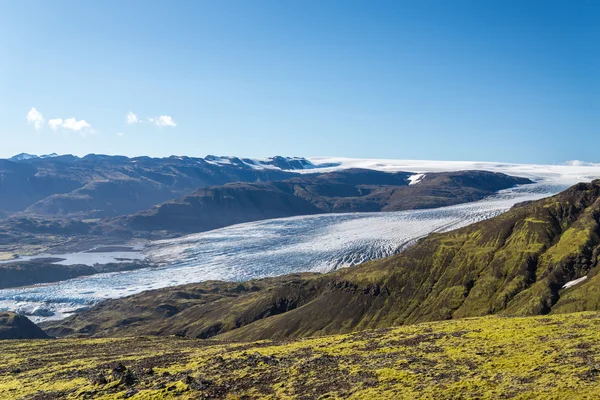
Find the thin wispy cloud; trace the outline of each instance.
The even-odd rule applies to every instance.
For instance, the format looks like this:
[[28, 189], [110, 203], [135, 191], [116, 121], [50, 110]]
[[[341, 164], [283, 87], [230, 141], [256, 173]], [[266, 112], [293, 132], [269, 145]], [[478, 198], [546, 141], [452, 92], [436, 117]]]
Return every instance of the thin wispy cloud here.
[[33, 106], [27, 114], [27, 117], [26, 117], [29, 124], [32, 124], [37, 131], [41, 130], [44, 124], [45, 120], [42, 114], [34, 107]]
[[126, 118], [126, 123], [130, 125], [140, 122], [137, 115], [134, 113], [130, 111], [127, 115]]
[[147, 119], [151, 123], [155, 124], [156, 126], [163, 127], [176, 127], [176, 123], [172, 117], [167, 115], [156, 117]]
[[53, 131], [55, 131], [63, 124], [63, 120], [60, 118], [56, 118], [58, 119], [52, 119], [48, 121], [48, 123], [50, 127]]

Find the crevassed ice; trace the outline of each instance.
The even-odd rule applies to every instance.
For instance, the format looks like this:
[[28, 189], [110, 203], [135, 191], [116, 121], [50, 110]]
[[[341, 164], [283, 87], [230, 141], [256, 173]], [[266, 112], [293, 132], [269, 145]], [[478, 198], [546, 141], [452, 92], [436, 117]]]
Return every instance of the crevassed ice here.
[[564, 186], [539, 183], [506, 190], [481, 201], [437, 209], [379, 213], [330, 214], [269, 220], [242, 224], [207, 232], [152, 243], [144, 250], [148, 258], [158, 263], [159, 267], [83, 277], [56, 283], [21, 288], [0, 290], [0, 309], [16, 310], [32, 317], [34, 321], [62, 318], [79, 309], [88, 307], [101, 300], [126, 296], [146, 290], [213, 279], [228, 280], [243, 280], [303, 271], [325, 272], [397, 253], [417, 239], [435, 231], [445, 231], [495, 216], [521, 201], [538, 199], [562, 190]]

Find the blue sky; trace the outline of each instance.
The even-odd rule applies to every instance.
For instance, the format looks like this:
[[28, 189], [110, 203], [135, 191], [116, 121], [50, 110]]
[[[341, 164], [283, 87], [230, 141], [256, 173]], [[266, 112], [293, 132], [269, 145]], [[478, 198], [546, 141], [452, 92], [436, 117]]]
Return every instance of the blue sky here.
[[[244, 1], [23, 1], [3, 1], [0, 16], [0, 157], [20, 153], [98, 153], [154, 156], [215, 154], [254, 157], [276, 155], [329, 156], [557, 163], [573, 159], [600, 162], [600, 1], [445, 1], [356, 1], [350, 0]], [[128, 112], [136, 116], [127, 122]]]

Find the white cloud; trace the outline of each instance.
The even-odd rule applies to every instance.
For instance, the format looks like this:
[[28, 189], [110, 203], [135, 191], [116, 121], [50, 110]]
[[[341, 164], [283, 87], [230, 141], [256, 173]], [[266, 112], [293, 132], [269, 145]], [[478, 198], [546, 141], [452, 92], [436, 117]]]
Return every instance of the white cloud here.
[[83, 129], [87, 129], [91, 128], [91, 125], [84, 120], [76, 120], [76, 118], [68, 118], [63, 121], [63, 123], [61, 126], [65, 129], [71, 130], [74, 131], [82, 131]]
[[117, 132], [116, 135], [120, 137], [124, 136], [124, 133], [122, 132]]
[[126, 123], [130, 125], [135, 124], [139, 122], [138, 116], [134, 113], [130, 111], [127, 115], [126, 118]]
[[45, 120], [42, 114], [34, 107], [32, 107], [30, 111], [27, 114], [27, 119], [28, 123], [33, 124], [34, 128], [38, 131], [42, 128], [45, 121]]
[[171, 116], [163, 115], [163, 116], [151, 118], [148, 119], [149, 122], [154, 124], [157, 126], [166, 126], [175, 127], [176, 123]]
[[63, 124], [63, 120], [61, 118], [57, 118], [55, 119], [50, 119], [48, 122], [49, 125], [52, 130], [55, 131]]
[[[87, 134], [94, 134], [96, 132], [88, 122], [84, 120], [78, 120], [73, 117], [64, 119], [60, 118], [53, 118], [47, 121], [49, 126], [53, 131], [57, 131], [60, 128], [76, 132], [80, 132], [82, 135]], [[43, 115], [33, 106], [27, 115], [27, 121], [34, 126], [37, 131], [41, 130], [45, 122]]]
[[77, 132], [95, 133], [92, 129], [90, 124], [84, 120], [78, 120], [75, 118], [68, 118], [66, 119], [56, 118], [48, 121], [49, 126], [54, 132], [60, 128]]

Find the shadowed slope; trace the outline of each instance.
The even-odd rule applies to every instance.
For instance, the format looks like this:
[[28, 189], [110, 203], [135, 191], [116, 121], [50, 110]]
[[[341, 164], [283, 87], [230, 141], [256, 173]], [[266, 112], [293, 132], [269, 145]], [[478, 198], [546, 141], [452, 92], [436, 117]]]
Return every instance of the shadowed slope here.
[[0, 312], [0, 340], [19, 339], [43, 339], [49, 337], [41, 329], [27, 318], [12, 312]]

